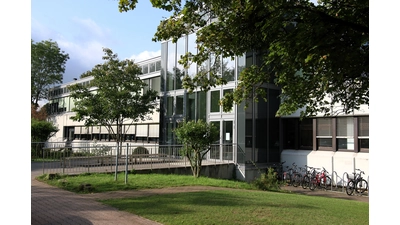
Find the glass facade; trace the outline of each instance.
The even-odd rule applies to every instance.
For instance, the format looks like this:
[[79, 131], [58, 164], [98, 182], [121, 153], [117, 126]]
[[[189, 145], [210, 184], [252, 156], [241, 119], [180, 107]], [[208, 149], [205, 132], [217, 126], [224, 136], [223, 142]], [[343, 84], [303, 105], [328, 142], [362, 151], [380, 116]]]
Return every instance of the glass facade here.
[[[177, 141], [172, 131], [180, 121], [184, 119], [189, 120], [197, 120], [201, 119], [212, 123], [220, 129], [220, 140], [218, 143], [231, 145], [230, 144], [237, 143], [246, 153], [246, 157], [257, 162], [279, 162], [280, 158], [279, 139], [279, 119], [275, 115], [280, 103], [279, 98], [280, 90], [276, 87], [271, 87], [266, 84], [264, 88], [266, 89], [268, 101], [261, 100], [257, 103], [250, 103], [250, 107], [245, 110], [243, 105], [236, 106], [229, 112], [223, 112], [222, 107], [218, 104], [225, 94], [232, 92], [236, 86], [236, 82], [240, 72], [247, 66], [257, 62], [256, 58], [262, 56], [250, 52], [242, 56], [231, 58], [225, 58], [211, 54], [209, 59], [200, 65], [192, 63], [186, 69], [177, 62], [188, 52], [197, 54], [196, 35], [192, 34], [179, 39], [175, 44], [170, 41], [162, 43], [161, 62], [161, 71], [167, 71], [162, 74], [161, 82], [165, 81], [165, 88], [163, 92], [163, 99], [161, 102], [161, 115], [160, 144], [177, 144]], [[212, 87], [210, 91], [206, 92], [202, 91], [195, 91], [189, 94], [182, 86], [182, 79], [186, 74], [193, 78], [198, 73], [202, 73], [210, 78], [210, 75], [224, 78], [228, 83], [222, 86]], [[216, 158], [219, 151], [212, 151]]]

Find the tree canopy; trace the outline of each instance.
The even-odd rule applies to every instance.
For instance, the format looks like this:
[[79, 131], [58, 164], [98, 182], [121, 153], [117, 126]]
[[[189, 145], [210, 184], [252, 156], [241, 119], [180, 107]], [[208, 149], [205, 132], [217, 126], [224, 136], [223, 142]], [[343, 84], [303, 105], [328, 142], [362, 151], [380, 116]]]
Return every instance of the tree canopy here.
[[40, 42], [35, 42], [31, 38], [31, 103], [38, 106], [38, 101], [43, 99], [47, 99], [48, 90], [52, 84], [62, 83], [63, 75], [65, 71], [65, 65], [70, 56], [59, 48], [57, 42], [51, 40], [44, 40]]
[[[156, 98], [158, 94], [155, 90], [150, 89], [143, 93], [143, 88], [147, 86], [140, 78], [141, 68], [131, 60], [119, 60], [117, 54], [114, 54], [111, 49], [103, 48], [104, 54], [103, 58], [106, 62], [96, 65], [92, 70], [84, 73], [93, 77], [90, 87], [78, 83], [68, 87], [71, 92], [71, 96], [75, 101], [73, 110], [76, 114], [70, 118], [75, 121], [84, 121], [84, 126], [104, 126], [115, 139], [118, 142], [122, 141], [121, 134], [123, 134], [122, 125], [126, 123], [131, 124], [140, 120], [144, 121], [148, 119], [148, 115], [154, 112], [157, 108]], [[112, 128], [116, 125], [117, 129]]]
[[194, 177], [198, 177], [200, 176], [202, 160], [205, 155], [211, 148], [211, 144], [215, 143], [219, 138], [219, 131], [213, 124], [205, 122], [201, 120], [195, 121], [187, 121], [180, 122], [179, 127], [174, 130], [174, 131], [179, 141], [183, 143], [183, 148], [182, 152], [183, 156], [187, 157], [190, 162], [192, 171]]
[[[294, 113], [297, 109], [304, 108], [303, 115], [311, 116], [317, 113], [332, 114], [331, 105], [342, 104], [344, 113], [350, 113], [364, 104], [369, 104], [369, 0], [320, 0], [315, 4], [309, 0], [289, 0], [285, 1], [267, 0], [262, 1], [226, 0], [150, 0], [154, 7], [170, 11], [171, 15], [168, 19], [161, 21], [152, 41], [162, 41], [171, 39], [175, 42], [184, 35], [197, 32], [197, 52], [187, 53], [180, 61], [186, 68], [192, 63], [199, 65], [210, 58], [211, 54], [224, 57], [240, 56], [252, 50], [261, 56], [257, 64], [248, 67], [241, 72], [237, 89], [221, 101], [225, 109], [230, 109], [233, 103], [256, 100], [260, 96], [265, 98], [265, 93], [260, 86], [265, 83], [272, 83], [281, 88], [282, 92], [280, 97], [282, 101], [277, 116]], [[205, 74], [200, 73], [193, 77], [184, 77], [183, 86], [191, 92], [197, 86], [206, 89], [227, 82], [221, 77], [214, 77], [211, 72], [205, 81]], [[136, 7], [137, 0], [119, 0], [119, 8], [121, 12], [132, 10]]]

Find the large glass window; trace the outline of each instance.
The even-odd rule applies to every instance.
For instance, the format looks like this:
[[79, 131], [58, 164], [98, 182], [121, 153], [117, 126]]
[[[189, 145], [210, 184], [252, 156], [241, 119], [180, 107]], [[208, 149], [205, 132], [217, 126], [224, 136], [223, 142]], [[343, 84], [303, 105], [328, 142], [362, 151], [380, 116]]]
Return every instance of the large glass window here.
[[341, 117], [336, 119], [337, 127], [336, 126], [336, 131], [337, 149], [348, 150], [354, 150], [354, 128], [353, 117]]
[[182, 115], [183, 113], [183, 107], [184, 97], [182, 96], [176, 96], [176, 111], [175, 115]]
[[[223, 96], [225, 96], [225, 95], [233, 92], [233, 89], [224, 89], [223, 92]], [[228, 112], [232, 112], [233, 106], [230, 111]]]
[[223, 78], [229, 82], [230, 81], [234, 81], [235, 79], [235, 61], [228, 57], [229, 58], [224, 58], [223, 61], [222, 70], [223, 74]]
[[[184, 77], [185, 73], [184, 67], [181, 64], [177, 63], [176, 62], [175, 77], [175, 90], [182, 89], [182, 81]], [[186, 39], [187, 38], [183, 37], [177, 40], [177, 60], [180, 60], [183, 55], [185, 55], [185, 45]]]
[[143, 74], [147, 74], [148, 72], [148, 64], [144, 65], [142, 67], [142, 72]]
[[331, 149], [332, 147], [332, 125], [331, 118], [318, 118], [317, 121], [317, 149]]
[[155, 62], [151, 63], [150, 64], [149, 72], [152, 73], [150, 72], [155, 72], [155, 66], [156, 68], [155, 63]]
[[207, 101], [206, 92], [204, 91], [200, 91], [202, 92], [197, 92], [197, 120], [200, 119], [204, 121], [208, 121], [206, 119], [206, 112]]
[[174, 84], [174, 74], [176, 67], [176, 44], [172, 43], [172, 41], [169, 41], [168, 44], [168, 52], [167, 61], [168, 59], [167, 68], [166, 88], [167, 90], [165, 91], [169, 91], [173, 90]]
[[220, 97], [220, 91], [218, 90], [216, 91], [211, 91], [211, 107], [210, 111], [213, 112], [220, 112], [220, 107], [219, 103]]
[[167, 113], [166, 111], [167, 116], [171, 116], [173, 115], [174, 101], [174, 97], [172, 96], [168, 96], [167, 99]]
[[195, 111], [196, 113], [195, 106], [195, 97], [196, 93], [189, 93], [191, 94], [187, 94], [186, 107], [186, 119], [189, 120], [194, 120], [195, 118]]
[[157, 61], [155, 64], [155, 69], [156, 71], [160, 71], [161, 69], [161, 61]]
[[[189, 52], [194, 55], [197, 54], [197, 49], [196, 38], [197, 38], [195, 33], [188, 35], [188, 52]], [[196, 75], [197, 71], [197, 64], [195, 63], [191, 63], [189, 66], [188, 71], [188, 75], [193, 78]]]
[[161, 79], [158, 75], [158, 77], [155, 77], [151, 78], [151, 88], [156, 91], [159, 92], [160, 92], [160, 85]]
[[358, 120], [358, 133], [359, 145], [360, 151], [367, 150], [368, 152], [369, 148], [369, 117], [359, 117]]
[[312, 149], [313, 143], [313, 126], [312, 119], [304, 119], [300, 121], [299, 129], [300, 135], [299, 142], [300, 149]]

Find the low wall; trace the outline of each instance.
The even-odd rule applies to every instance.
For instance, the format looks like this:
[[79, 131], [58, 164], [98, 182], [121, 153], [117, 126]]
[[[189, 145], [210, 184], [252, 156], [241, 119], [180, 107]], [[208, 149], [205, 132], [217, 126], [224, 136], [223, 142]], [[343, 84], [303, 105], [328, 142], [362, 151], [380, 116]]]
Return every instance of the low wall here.
[[[203, 165], [201, 171], [201, 176], [220, 179], [234, 179], [233, 175], [235, 171], [235, 165], [232, 163], [228, 164], [208, 165]], [[142, 169], [138, 169], [134, 171], [138, 174], [158, 173], [156, 174], [173, 174], [188, 175], [192, 175], [192, 172], [190, 166], [186, 167], [164, 168]]]

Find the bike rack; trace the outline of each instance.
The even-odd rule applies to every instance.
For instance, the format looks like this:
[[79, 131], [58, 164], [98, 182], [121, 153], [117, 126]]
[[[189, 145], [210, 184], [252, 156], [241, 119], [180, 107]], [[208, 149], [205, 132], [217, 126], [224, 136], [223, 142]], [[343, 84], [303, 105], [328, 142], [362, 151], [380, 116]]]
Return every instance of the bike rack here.
[[[332, 174], [331, 187], [331, 191], [333, 191], [333, 186], [335, 186], [335, 188], [337, 191], [338, 187], [337, 177], [339, 177], [336, 171], [333, 171]], [[335, 185], [332, 184], [335, 183]]]

